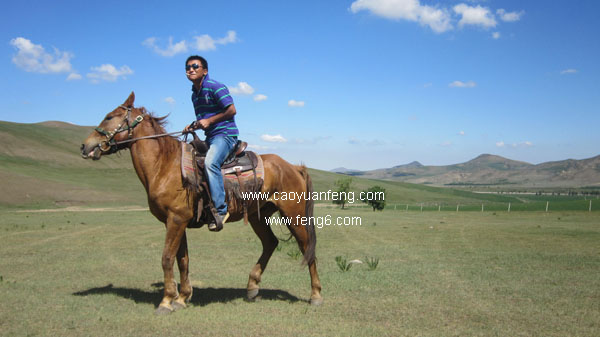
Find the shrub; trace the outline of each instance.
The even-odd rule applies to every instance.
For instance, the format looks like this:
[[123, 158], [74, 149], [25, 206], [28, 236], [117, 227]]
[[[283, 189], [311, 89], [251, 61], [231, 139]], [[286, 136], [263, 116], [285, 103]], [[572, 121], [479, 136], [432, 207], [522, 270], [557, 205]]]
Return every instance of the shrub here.
[[336, 258], [335, 259], [338, 266], [342, 272], [344, 272], [349, 271], [352, 266], [352, 264], [351, 263], [347, 263], [347, 259], [341, 256], [336, 256]]
[[374, 270], [377, 268], [379, 262], [379, 258], [375, 257], [365, 257], [366, 262], [368, 266], [369, 270], [373, 271]]

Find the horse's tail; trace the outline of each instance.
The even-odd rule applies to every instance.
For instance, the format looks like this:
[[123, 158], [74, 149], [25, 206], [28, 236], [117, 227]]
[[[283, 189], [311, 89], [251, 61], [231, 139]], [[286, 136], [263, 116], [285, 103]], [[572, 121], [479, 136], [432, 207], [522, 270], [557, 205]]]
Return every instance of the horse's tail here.
[[306, 167], [303, 164], [300, 169], [300, 172], [305, 180], [307, 197], [306, 195], [305, 200], [305, 215], [307, 222], [308, 246], [304, 253], [304, 257], [303, 262], [309, 265], [315, 261], [316, 257], [315, 252], [317, 239], [316, 236], [315, 226], [313, 213], [314, 207], [314, 201], [312, 197], [313, 191], [312, 181]]

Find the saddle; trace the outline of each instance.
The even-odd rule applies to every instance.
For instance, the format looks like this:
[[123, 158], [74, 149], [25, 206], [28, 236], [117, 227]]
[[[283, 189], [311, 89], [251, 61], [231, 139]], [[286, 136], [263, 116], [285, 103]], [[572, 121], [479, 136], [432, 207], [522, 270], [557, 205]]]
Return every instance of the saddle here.
[[[256, 153], [246, 150], [247, 142], [238, 141], [224, 162], [221, 168], [225, 188], [226, 200], [230, 213], [244, 212], [244, 222], [248, 224], [248, 202], [243, 194], [247, 192], [259, 192], [262, 187], [264, 174], [264, 168], [262, 160]], [[181, 166], [182, 170], [182, 182], [185, 189], [195, 194], [202, 194], [194, 211], [195, 215], [193, 223], [187, 225], [191, 228], [198, 228], [209, 222], [212, 218], [217, 219], [217, 213], [212, 201], [205, 176], [205, 167], [204, 163], [208, 147], [205, 142], [199, 139], [196, 134], [192, 132], [193, 140], [189, 143], [181, 142], [182, 154]], [[257, 201], [258, 215], [260, 219], [260, 207]], [[203, 204], [203, 200], [208, 201]]]

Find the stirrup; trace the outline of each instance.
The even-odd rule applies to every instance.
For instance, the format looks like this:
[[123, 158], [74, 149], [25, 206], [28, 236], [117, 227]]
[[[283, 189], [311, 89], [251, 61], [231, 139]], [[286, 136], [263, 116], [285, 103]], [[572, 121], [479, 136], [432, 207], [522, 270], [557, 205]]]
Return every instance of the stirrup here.
[[223, 229], [223, 225], [227, 220], [229, 217], [229, 213], [228, 211], [225, 215], [221, 215], [219, 214], [215, 217], [213, 222], [209, 223], [208, 228], [210, 231], [214, 231], [217, 232]]

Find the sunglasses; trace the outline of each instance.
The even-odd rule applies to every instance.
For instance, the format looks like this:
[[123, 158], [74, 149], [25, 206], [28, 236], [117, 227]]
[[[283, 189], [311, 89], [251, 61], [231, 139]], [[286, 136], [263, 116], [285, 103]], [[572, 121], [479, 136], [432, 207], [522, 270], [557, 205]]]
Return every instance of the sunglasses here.
[[187, 71], [188, 71], [193, 68], [195, 70], [199, 69], [200, 68], [202, 67], [199, 64], [195, 63], [194, 64], [188, 65], [187, 64], [185, 68], [186, 70]]

